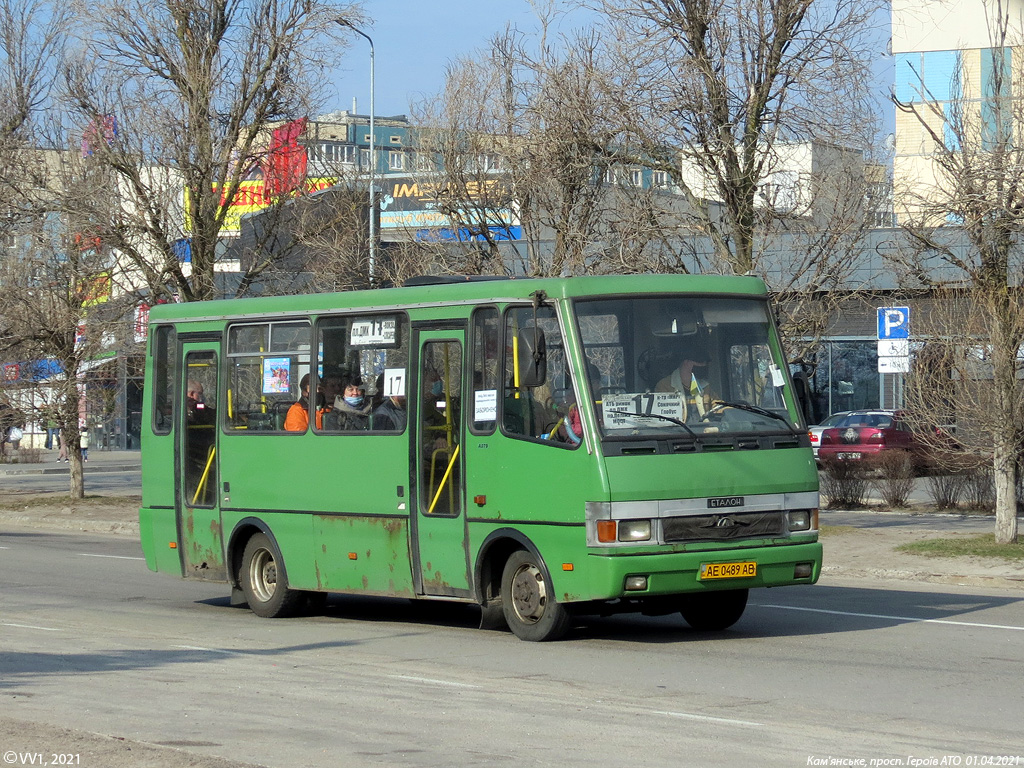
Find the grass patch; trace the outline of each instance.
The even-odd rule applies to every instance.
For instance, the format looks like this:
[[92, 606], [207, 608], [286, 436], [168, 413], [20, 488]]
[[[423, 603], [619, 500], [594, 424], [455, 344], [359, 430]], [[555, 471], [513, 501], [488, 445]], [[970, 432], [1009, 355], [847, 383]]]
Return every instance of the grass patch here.
[[55, 493], [53, 494], [35, 494], [23, 496], [5, 496], [0, 503], [0, 509], [22, 511], [27, 509], [52, 507], [57, 506], [70, 506], [83, 509], [104, 508], [113, 506], [138, 508], [141, 504], [141, 496], [109, 496], [87, 495], [81, 499], [72, 499], [68, 493]]
[[975, 534], [949, 538], [939, 538], [909, 543], [896, 547], [896, 551], [905, 552], [930, 557], [973, 557], [1005, 560], [1012, 562], [1024, 562], [1024, 544], [996, 544], [994, 534]]
[[854, 526], [848, 525], [822, 525], [819, 529], [819, 536], [823, 537], [834, 536], [852, 533], [858, 529]]

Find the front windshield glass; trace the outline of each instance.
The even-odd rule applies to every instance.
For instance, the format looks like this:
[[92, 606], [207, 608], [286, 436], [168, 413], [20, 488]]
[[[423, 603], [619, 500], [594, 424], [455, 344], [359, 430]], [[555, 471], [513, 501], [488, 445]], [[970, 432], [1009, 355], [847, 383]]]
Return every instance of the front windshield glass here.
[[797, 428], [783, 398], [788, 382], [783, 361], [774, 358], [769, 341], [772, 332], [766, 303], [761, 299], [647, 296], [627, 298], [580, 300], [574, 306], [588, 365], [592, 398], [597, 402], [597, 420], [605, 437], [675, 438], [720, 433], [747, 433], [792, 431]]

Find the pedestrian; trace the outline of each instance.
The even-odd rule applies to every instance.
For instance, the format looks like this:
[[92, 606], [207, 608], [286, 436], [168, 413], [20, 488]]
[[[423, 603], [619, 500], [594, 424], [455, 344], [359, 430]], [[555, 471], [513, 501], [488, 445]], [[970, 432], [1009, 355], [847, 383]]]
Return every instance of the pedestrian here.
[[60, 448], [57, 463], [63, 462], [67, 464], [68, 460], [67, 441], [61, 429], [59, 436], [59, 442]]
[[89, 433], [87, 427], [82, 427], [81, 431], [80, 440], [81, 455], [83, 462], [88, 462]]
[[53, 416], [48, 415], [46, 419], [46, 433], [45, 450], [53, 450], [60, 442], [59, 431], [56, 420]]

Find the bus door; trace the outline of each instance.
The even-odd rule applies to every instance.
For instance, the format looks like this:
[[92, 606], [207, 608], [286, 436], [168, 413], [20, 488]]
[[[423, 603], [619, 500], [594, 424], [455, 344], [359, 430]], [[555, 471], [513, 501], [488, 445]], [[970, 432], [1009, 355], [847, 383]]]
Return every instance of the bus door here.
[[191, 578], [225, 580], [226, 572], [218, 490], [219, 472], [217, 412], [218, 370], [220, 342], [216, 341], [192, 342], [183, 341], [181, 358], [183, 362], [180, 392], [180, 424], [176, 463], [177, 469], [176, 504], [179, 550], [184, 577]]
[[426, 595], [451, 596], [471, 596], [464, 493], [463, 418], [465, 327], [438, 330], [434, 325], [430, 330], [417, 330], [414, 337], [417, 365], [413, 412], [414, 426], [409, 432], [413, 444], [410, 451], [414, 464], [411, 476], [414, 486], [414, 574], [418, 593]]

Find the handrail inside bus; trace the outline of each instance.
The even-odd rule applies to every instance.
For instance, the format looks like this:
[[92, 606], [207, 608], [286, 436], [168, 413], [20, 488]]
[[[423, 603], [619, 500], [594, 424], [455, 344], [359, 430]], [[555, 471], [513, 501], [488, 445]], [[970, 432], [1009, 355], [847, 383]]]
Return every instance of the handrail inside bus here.
[[461, 445], [457, 445], [450, 458], [448, 465], [435, 494], [427, 511], [428, 515], [432, 513], [451, 475], [454, 464], [457, 459]]
[[206, 481], [207, 481], [216, 451], [216, 447], [211, 445], [209, 452], [207, 461], [203, 473], [197, 486], [195, 494], [192, 501], [192, 506], [196, 505], [199, 497], [205, 489]]

